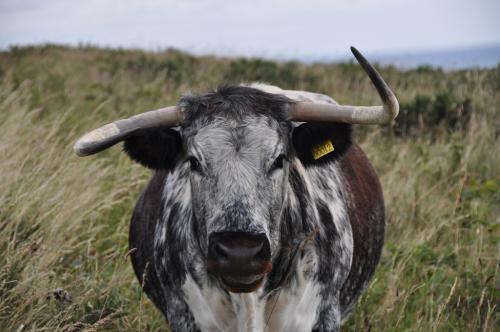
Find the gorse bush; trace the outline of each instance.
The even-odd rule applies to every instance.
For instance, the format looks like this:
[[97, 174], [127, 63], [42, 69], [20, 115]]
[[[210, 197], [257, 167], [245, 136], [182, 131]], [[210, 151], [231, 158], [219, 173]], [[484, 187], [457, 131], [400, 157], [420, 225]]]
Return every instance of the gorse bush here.
[[[128, 226], [133, 205], [151, 173], [128, 160], [118, 147], [88, 158], [78, 158], [71, 151], [72, 144], [83, 133], [108, 122], [147, 110], [173, 104], [184, 94], [202, 92], [226, 83], [262, 81], [288, 88], [327, 93], [342, 104], [379, 104], [377, 93], [362, 70], [354, 63], [305, 65], [294, 62], [275, 62], [258, 59], [230, 59], [194, 56], [175, 50], [153, 53], [130, 50], [109, 50], [85, 46], [74, 48], [49, 45], [32, 47], [14, 47], [0, 54], [0, 331], [115, 331], [166, 330], [165, 321], [143, 294], [132, 270], [128, 255]], [[378, 69], [400, 99], [401, 111], [394, 127], [357, 126], [355, 137], [377, 169], [384, 189], [387, 212], [387, 234], [383, 255], [375, 276], [354, 312], [344, 325], [343, 331], [499, 331], [500, 205], [500, 70], [499, 66], [491, 69], [475, 69], [449, 72], [425, 67], [403, 71], [389, 66]]]
[[400, 106], [401, 111], [396, 120], [396, 125], [392, 128], [396, 134], [401, 136], [414, 135], [425, 135], [430, 133], [434, 133], [437, 129], [444, 129], [450, 131], [454, 131], [458, 129], [465, 129], [470, 120], [473, 111], [472, 100], [469, 96], [459, 100], [450, 91], [441, 93], [434, 96], [418, 95], [409, 102], [402, 103]]

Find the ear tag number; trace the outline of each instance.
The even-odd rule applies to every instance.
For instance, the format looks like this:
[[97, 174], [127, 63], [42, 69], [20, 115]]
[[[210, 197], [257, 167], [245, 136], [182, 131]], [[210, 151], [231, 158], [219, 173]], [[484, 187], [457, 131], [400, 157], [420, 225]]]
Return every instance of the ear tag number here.
[[312, 154], [314, 159], [316, 160], [334, 151], [334, 147], [332, 141], [328, 140], [327, 140], [322, 143], [316, 146], [312, 149]]

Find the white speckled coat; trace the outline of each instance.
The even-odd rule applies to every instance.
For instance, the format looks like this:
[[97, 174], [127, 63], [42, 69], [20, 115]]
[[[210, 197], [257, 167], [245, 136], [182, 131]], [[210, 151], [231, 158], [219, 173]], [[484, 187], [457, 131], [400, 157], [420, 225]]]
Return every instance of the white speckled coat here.
[[[148, 135], [161, 138], [150, 139], [147, 148], [168, 156], [168, 166], [157, 169], [134, 209], [130, 231], [130, 244], [134, 269], [146, 293], [164, 315], [173, 331], [337, 331], [371, 278], [379, 259], [384, 237], [384, 203], [378, 178], [366, 157], [357, 145], [351, 142], [351, 126], [346, 124], [303, 124], [290, 122], [286, 115], [288, 104], [301, 100], [335, 103], [327, 96], [298, 91], [284, 91], [276, 87], [255, 84], [250, 86], [228, 86], [206, 95], [184, 97], [179, 104], [186, 113], [186, 119], [180, 127], [159, 133], [152, 130]], [[239, 231], [264, 233], [269, 240], [273, 267], [262, 287], [251, 293], [232, 293], [225, 290], [215, 278], [208, 273], [206, 264], [208, 235], [220, 231]], [[335, 150], [317, 160], [310, 156], [312, 149], [326, 140], [333, 142]], [[144, 163], [131, 149], [147, 149], [127, 142], [125, 150], [137, 160]], [[281, 155], [285, 157], [282, 167], [273, 166]], [[190, 161], [195, 158], [197, 163], [195, 172]]]

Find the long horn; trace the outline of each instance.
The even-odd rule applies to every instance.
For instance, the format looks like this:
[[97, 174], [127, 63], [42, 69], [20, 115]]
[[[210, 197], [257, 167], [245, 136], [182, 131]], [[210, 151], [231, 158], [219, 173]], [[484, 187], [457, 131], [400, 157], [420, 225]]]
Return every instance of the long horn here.
[[97, 153], [112, 146], [125, 139], [131, 135], [139, 131], [150, 128], [161, 127], [171, 127], [176, 125], [182, 121], [184, 116], [180, 109], [176, 105], [139, 114], [126, 119], [121, 119], [108, 124], [94, 130], [84, 135], [74, 144], [73, 149], [78, 156], [85, 156]]
[[351, 50], [358, 62], [370, 78], [382, 100], [384, 106], [355, 106], [308, 102], [300, 102], [294, 105], [290, 111], [290, 118], [295, 121], [306, 122], [340, 122], [356, 124], [390, 124], [398, 114], [399, 110], [399, 105], [396, 97], [380, 75], [356, 48], [351, 47]]

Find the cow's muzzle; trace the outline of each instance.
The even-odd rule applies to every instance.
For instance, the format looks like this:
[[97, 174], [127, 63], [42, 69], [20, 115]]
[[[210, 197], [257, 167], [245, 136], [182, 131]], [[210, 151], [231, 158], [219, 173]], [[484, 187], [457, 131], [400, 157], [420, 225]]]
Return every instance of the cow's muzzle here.
[[270, 244], [265, 234], [256, 234], [241, 232], [218, 232], [210, 235], [209, 239], [209, 243], [207, 267], [208, 272], [216, 276], [227, 290], [231, 292], [251, 292], [256, 290], [262, 285], [265, 275], [271, 271], [272, 267], [270, 259]]

